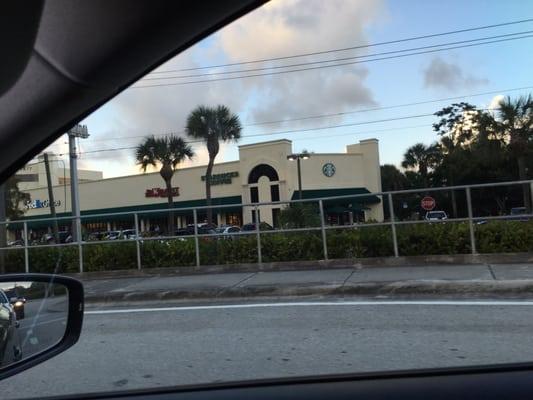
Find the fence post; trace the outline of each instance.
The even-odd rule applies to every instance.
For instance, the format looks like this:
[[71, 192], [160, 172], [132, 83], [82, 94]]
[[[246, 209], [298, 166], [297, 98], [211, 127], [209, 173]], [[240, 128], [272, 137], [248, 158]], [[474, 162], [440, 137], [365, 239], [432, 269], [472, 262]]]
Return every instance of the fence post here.
[[199, 244], [198, 231], [198, 227], [197, 210], [193, 208], [193, 212], [194, 232], [195, 247], [196, 267], [199, 268], [200, 266], [200, 261]]
[[257, 249], [258, 263], [262, 265], [262, 253], [260, 235], [260, 218], [259, 213], [258, 206], [255, 206], [256, 226], [255, 225], [256, 231]]
[[325, 225], [325, 219], [323, 207], [323, 201], [319, 200], [320, 219], [321, 221], [321, 229], [323, 248], [324, 260], [328, 260], [328, 256], [327, 239]]
[[77, 241], [79, 257], [79, 272], [82, 273], [84, 272], [83, 267], [83, 257], [82, 240], [81, 219], [80, 217], [76, 217], [76, 227]]
[[137, 266], [138, 270], [141, 270], [142, 266], [141, 260], [140, 241], [139, 229], [138, 220], [138, 214], [136, 213], [134, 214], [135, 234], [136, 248], [137, 262]]
[[29, 259], [28, 240], [28, 235], [27, 222], [23, 222], [24, 240], [24, 247], [25, 267], [25, 272], [29, 274]]
[[465, 188], [466, 193], [467, 205], [468, 215], [469, 229], [470, 235], [471, 249], [471, 253], [473, 254], [477, 254], [476, 244], [475, 240], [475, 236], [473, 220], [473, 215], [471, 198], [471, 194], [470, 187]]
[[399, 257], [396, 228], [394, 211], [393, 206], [392, 194], [390, 192], [388, 195], [389, 210], [390, 214], [391, 226], [393, 243], [394, 255], [395, 257]]

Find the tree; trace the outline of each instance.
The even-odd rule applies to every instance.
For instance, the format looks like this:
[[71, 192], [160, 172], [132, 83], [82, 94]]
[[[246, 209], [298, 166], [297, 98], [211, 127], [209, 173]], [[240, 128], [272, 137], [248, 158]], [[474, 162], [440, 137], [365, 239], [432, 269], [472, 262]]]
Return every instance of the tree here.
[[199, 106], [190, 113], [187, 120], [186, 129], [187, 135], [193, 138], [203, 140], [206, 144], [209, 156], [205, 179], [206, 196], [207, 212], [207, 223], [211, 225], [212, 221], [211, 197], [211, 179], [214, 162], [220, 148], [220, 142], [238, 141], [240, 139], [242, 127], [239, 118], [236, 114], [232, 114], [229, 108], [223, 105], [213, 108], [201, 105]]
[[382, 187], [382, 190], [386, 192], [389, 191], [396, 191], [401, 190], [407, 188], [408, 184], [407, 180], [405, 176], [396, 166], [389, 164], [385, 164], [380, 167]]
[[7, 220], [16, 220], [21, 218], [24, 214], [24, 203], [30, 200], [30, 195], [27, 193], [21, 192], [18, 187], [19, 180], [15, 176], [11, 176], [4, 184], [5, 192], [5, 212]]
[[320, 226], [320, 214], [315, 204], [295, 203], [281, 210], [279, 219], [282, 228], [286, 229], [290, 229], [314, 227]]
[[[23, 210], [20, 209], [21, 203], [30, 199], [29, 195], [20, 191], [18, 188], [18, 180], [14, 175], [5, 182], [0, 185], [0, 221], [19, 219], [23, 214]], [[0, 224], [0, 247], [7, 247], [7, 224]], [[5, 254], [4, 250], [0, 250], [0, 274], [5, 273]]]
[[[397, 191], [410, 188], [408, 178], [396, 166], [389, 164], [385, 164], [380, 167], [382, 188], [383, 192], [393, 191]], [[394, 213], [396, 217], [402, 219], [409, 215], [409, 207], [408, 203], [412, 196], [407, 196], [399, 194], [396, 194], [393, 201]], [[390, 211], [388, 203], [389, 199], [388, 196], [383, 196], [383, 207], [385, 218], [390, 220]], [[405, 203], [405, 209], [403, 206]]]
[[[186, 159], [193, 159], [194, 153], [192, 149], [182, 138], [172, 135], [159, 138], [153, 136], [145, 138], [143, 142], [136, 147], [135, 154], [136, 162], [145, 173], [149, 166], [157, 167], [160, 164], [160, 170], [159, 172], [165, 183], [169, 209], [173, 209], [172, 178], [177, 166]], [[173, 213], [169, 210], [168, 227], [168, 233], [173, 234], [174, 228]]]
[[[465, 102], [455, 103], [435, 113], [436, 116], [441, 117], [439, 122], [433, 124], [433, 128], [441, 137], [439, 144], [440, 161], [436, 175], [443, 178], [443, 183], [450, 186], [458, 185], [459, 181], [458, 176], [465, 170], [468, 160], [466, 148], [478, 132], [478, 114], [480, 113], [475, 106]], [[451, 200], [453, 217], [458, 217], [456, 194], [454, 190], [451, 190]]]
[[[519, 180], [527, 180], [527, 158], [530, 152], [530, 146], [533, 141], [533, 99], [531, 95], [523, 96], [513, 101], [510, 97], [507, 97], [500, 102], [499, 107], [496, 113], [497, 117], [495, 123], [497, 130], [505, 135], [508, 141], [509, 150], [516, 160], [518, 169], [518, 176]], [[531, 210], [530, 188], [528, 184], [523, 184], [523, 197], [524, 205], [529, 213]]]
[[439, 151], [438, 146], [434, 144], [427, 146], [422, 143], [418, 143], [408, 148], [404, 155], [404, 159], [402, 163], [402, 166], [407, 169], [415, 169], [423, 182], [424, 187], [429, 187], [429, 172], [434, 169], [438, 162], [439, 158]]

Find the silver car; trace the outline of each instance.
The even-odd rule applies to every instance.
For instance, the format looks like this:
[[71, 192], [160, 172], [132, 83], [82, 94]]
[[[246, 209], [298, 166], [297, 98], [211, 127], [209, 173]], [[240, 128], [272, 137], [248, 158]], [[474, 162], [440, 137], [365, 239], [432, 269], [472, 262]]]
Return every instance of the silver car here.
[[15, 311], [4, 291], [0, 289], [0, 344], [3, 344], [0, 348], [0, 366], [18, 361], [22, 358], [22, 351], [18, 329], [20, 324], [17, 320]]

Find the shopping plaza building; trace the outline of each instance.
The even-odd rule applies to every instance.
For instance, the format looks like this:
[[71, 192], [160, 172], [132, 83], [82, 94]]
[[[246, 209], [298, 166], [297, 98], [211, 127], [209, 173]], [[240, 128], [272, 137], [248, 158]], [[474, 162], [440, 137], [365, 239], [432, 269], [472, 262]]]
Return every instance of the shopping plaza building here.
[[[218, 224], [242, 225], [256, 220], [256, 206], [249, 204], [292, 200], [299, 199], [297, 162], [292, 160], [293, 149], [291, 140], [284, 139], [239, 146], [239, 160], [215, 164], [212, 179], [213, 220]], [[371, 195], [353, 198], [348, 196], [381, 191], [381, 183], [378, 140], [368, 139], [346, 146], [346, 153], [311, 153], [307, 159], [300, 159], [302, 199], [313, 199], [345, 196], [341, 199], [331, 199], [324, 202], [324, 210], [329, 224], [343, 224], [365, 220], [383, 221], [383, 206], [379, 196]], [[87, 171], [79, 183], [80, 203], [83, 226], [87, 231], [99, 231], [133, 228], [133, 216], [104, 214], [124, 212], [137, 212], [141, 231], [149, 231], [157, 227], [164, 227], [168, 213], [148, 213], [147, 210], [164, 210], [168, 208], [167, 195], [164, 182], [158, 172], [104, 179], [94, 171]], [[175, 226], [182, 227], [193, 222], [193, 213], [185, 208], [205, 206], [205, 179], [206, 165], [187, 168], [178, 168], [173, 176], [172, 185], [176, 221]], [[28, 220], [28, 226], [35, 230], [45, 228], [48, 224], [31, 220], [50, 216], [50, 202], [46, 185], [35, 184], [33, 188], [22, 187], [31, 198], [26, 202], [24, 219]], [[53, 194], [57, 216], [71, 216], [71, 206], [69, 181], [54, 179]], [[257, 205], [260, 220], [275, 227], [279, 225], [279, 216], [284, 204]], [[206, 218], [205, 210], [199, 209], [198, 214], [199, 223]], [[62, 177], [63, 169], [54, 174]], [[22, 170], [18, 176], [29, 172]]]

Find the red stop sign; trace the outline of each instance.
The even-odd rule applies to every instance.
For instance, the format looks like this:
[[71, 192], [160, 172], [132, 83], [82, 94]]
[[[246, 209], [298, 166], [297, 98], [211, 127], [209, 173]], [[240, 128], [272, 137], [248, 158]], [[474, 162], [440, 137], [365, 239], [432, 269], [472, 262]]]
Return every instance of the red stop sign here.
[[421, 206], [424, 210], [429, 211], [433, 210], [435, 208], [436, 204], [436, 203], [435, 199], [429, 196], [425, 196], [421, 201]]

